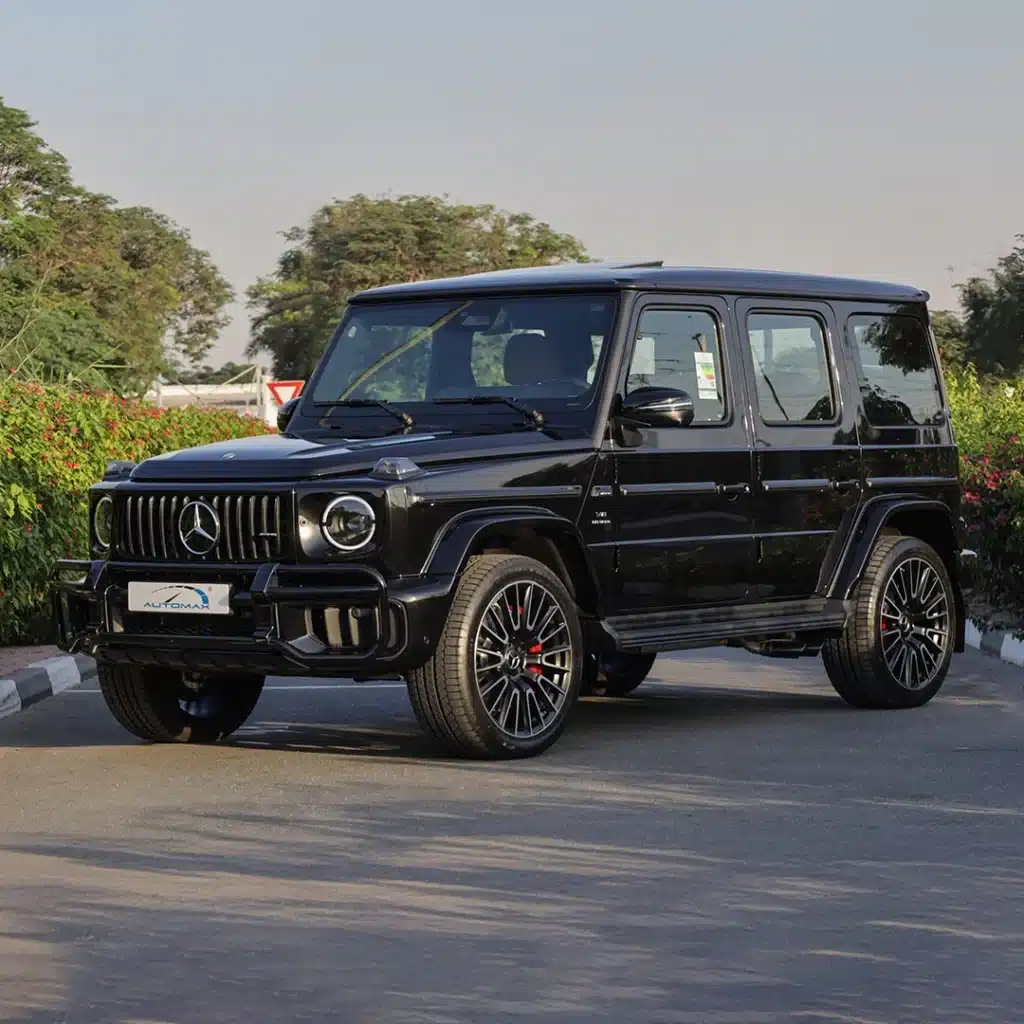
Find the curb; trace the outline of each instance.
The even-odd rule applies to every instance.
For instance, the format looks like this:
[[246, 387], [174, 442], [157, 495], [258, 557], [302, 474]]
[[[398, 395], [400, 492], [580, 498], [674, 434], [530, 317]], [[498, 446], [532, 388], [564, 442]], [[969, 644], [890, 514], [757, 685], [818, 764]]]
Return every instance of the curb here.
[[85, 655], [62, 655], [36, 662], [0, 678], [0, 720], [15, 714], [43, 700], [95, 678], [97, 671], [95, 660]]
[[1001, 630], [994, 630], [982, 633], [972, 621], [967, 620], [965, 632], [965, 645], [996, 657], [1003, 661], [1024, 668], [1024, 641], [1015, 639], [1011, 631]]

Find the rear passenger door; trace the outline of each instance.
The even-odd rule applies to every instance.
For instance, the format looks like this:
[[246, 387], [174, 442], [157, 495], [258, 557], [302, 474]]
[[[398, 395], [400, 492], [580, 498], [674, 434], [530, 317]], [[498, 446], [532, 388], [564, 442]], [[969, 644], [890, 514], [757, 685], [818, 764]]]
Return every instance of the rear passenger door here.
[[856, 429], [857, 401], [843, 396], [856, 396], [855, 383], [845, 361], [836, 357], [842, 350], [833, 311], [826, 302], [738, 299], [736, 311], [750, 395], [755, 449], [755, 484], [754, 517], [759, 550], [756, 592], [761, 600], [799, 599], [814, 596], [831, 544], [860, 499], [861, 465]]

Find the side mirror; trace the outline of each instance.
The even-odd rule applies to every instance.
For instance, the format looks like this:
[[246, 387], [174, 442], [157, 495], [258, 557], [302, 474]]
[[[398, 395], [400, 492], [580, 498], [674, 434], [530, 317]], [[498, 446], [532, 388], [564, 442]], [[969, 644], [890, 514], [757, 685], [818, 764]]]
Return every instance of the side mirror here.
[[681, 427], [689, 425], [693, 421], [695, 412], [693, 401], [686, 392], [670, 388], [651, 388], [640, 389], [625, 397], [621, 406], [620, 417], [651, 427]]
[[279, 432], [284, 432], [294, 413], [300, 399], [297, 397], [287, 401], [280, 406], [277, 413], [277, 428]]

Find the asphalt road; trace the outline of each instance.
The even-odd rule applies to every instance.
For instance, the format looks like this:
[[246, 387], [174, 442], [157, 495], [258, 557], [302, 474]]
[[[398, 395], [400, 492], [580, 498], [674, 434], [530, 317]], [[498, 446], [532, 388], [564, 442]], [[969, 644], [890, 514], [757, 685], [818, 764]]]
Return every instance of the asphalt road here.
[[567, 735], [543, 758], [512, 764], [472, 764], [439, 759], [419, 734], [402, 686], [272, 681], [250, 724], [230, 745], [202, 748], [141, 746], [118, 730], [95, 690], [67, 693], [0, 724], [0, 1020], [77, 1024], [231, 1022], [729, 1022], [1007, 1022], [1024, 1020], [1024, 672], [973, 652], [957, 657], [946, 690], [925, 710], [882, 713], [852, 711], [833, 697], [817, 662], [764, 661], [737, 651], [661, 659], [636, 700], [582, 702]]

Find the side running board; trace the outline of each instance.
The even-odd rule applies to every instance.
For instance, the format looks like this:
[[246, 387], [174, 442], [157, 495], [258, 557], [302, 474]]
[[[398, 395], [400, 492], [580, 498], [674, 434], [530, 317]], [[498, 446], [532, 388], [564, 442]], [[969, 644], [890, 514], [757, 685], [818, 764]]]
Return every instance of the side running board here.
[[775, 605], [762, 604], [748, 607], [707, 608], [695, 611], [611, 617], [602, 622], [603, 630], [614, 649], [647, 653], [710, 646], [719, 642], [737, 639], [752, 640], [767, 639], [805, 633], [838, 633], [844, 628], [848, 615], [846, 603], [836, 599], [817, 599], [812, 601], [782, 602]]

